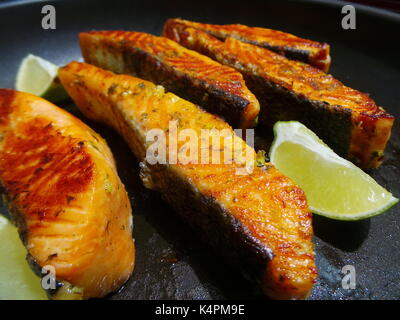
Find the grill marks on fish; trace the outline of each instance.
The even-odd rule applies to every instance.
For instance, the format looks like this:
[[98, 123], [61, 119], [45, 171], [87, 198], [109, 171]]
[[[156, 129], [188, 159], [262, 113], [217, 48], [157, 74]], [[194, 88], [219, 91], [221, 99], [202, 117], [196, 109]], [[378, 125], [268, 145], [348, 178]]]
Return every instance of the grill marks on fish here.
[[324, 101], [331, 105], [340, 105], [345, 108], [360, 112], [366, 112], [371, 115], [381, 116], [387, 114], [384, 110], [376, 105], [374, 101], [366, 94], [345, 86], [331, 75], [322, 72], [314, 68], [302, 63], [289, 61], [283, 57], [268, 50], [255, 47], [233, 39], [227, 39], [222, 47], [223, 52], [227, 57], [230, 53], [232, 59], [239, 61], [244, 65], [242, 70], [248, 70], [252, 67], [255, 74], [266, 78], [298, 94], [302, 94], [311, 100]]
[[166, 34], [184, 46], [207, 55], [224, 64], [234, 67], [243, 74], [248, 86], [260, 101], [261, 107], [259, 124], [266, 128], [271, 128], [276, 121], [283, 120], [297, 120], [303, 123], [313, 131], [341, 156], [346, 157], [365, 169], [379, 166], [383, 158], [383, 153], [395, 119], [367, 95], [344, 85], [332, 76], [325, 73], [304, 63], [290, 60], [267, 49], [259, 47], [231, 38], [221, 41], [205, 32], [178, 24]]
[[11, 104], [15, 96], [15, 92], [12, 90], [1, 90], [2, 98], [0, 101], [0, 125], [6, 125], [8, 121], [9, 117], [9, 113], [11, 112]]
[[199, 23], [181, 19], [168, 19], [164, 26], [164, 36], [173, 38], [174, 29], [180, 26], [187, 27], [191, 27], [205, 32], [221, 40], [224, 40], [230, 37], [244, 42], [263, 47], [285, 56], [290, 59], [305, 62], [328, 73], [330, 65], [330, 46], [327, 44], [301, 38], [285, 32], [270, 29], [255, 27], [251, 27], [239, 24], [223, 25], [219, 25]]
[[[151, 143], [146, 141], [146, 134], [153, 129], [160, 129], [167, 134], [169, 129], [169, 121], [180, 118], [178, 130], [191, 129], [199, 133], [201, 129], [211, 126], [218, 130], [227, 130], [234, 136], [232, 128], [217, 117], [204, 111], [197, 106], [170, 93], [166, 93], [162, 87], [143, 80], [125, 75], [115, 75], [109, 72], [87, 64], [73, 62], [60, 69], [59, 74], [61, 82], [82, 112], [91, 119], [110, 125], [122, 135], [142, 164], [142, 177], [146, 185], [161, 192], [164, 199], [177, 210], [186, 222], [197, 230], [201, 236], [234, 265], [240, 266], [253, 278], [260, 282], [267, 295], [276, 298], [305, 298], [312, 287], [317, 275], [313, 252], [311, 214], [303, 191], [268, 162], [263, 168], [255, 166], [253, 172], [247, 175], [238, 175], [236, 169], [243, 167], [236, 162], [229, 164], [208, 164], [182, 163], [179, 159], [177, 164], [160, 164], [150, 165], [146, 160], [146, 151]], [[245, 144], [243, 140], [237, 138], [239, 146], [255, 157], [255, 151]], [[217, 151], [222, 160], [230, 146], [224, 143]], [[185, 142], [180, 141], [177, 146], [178, 151]], [[169, 142], [167, 138], [166, 153], [169, 154]], [[207, 147], [213, 148], [212, 140]], [[81, 83], [75, 82], [78, 77]]]
[[27, 230], [39, 226], [42, 220], [57, 220], [59, 215], [77, 194], [86, 190], [93, 178], [94, 163], [79, 139], [63, 136], [60, 132], [53, 128], [51, 122], [44, 118], [36, 118], [29, 122], [20, 124], [14, 130], [15, 135], [9, 135], [5, 142], [0, 155], [0, 174], [7, 192], [18, 206], [22, 207], [25, 215], [29, 216], [30, 225]]
[[[74, 295], [75, 298], [102, 297], [111, 292], [117, 290], [129, 277], [134, 267], [134, 245], [131, 232], [132, 228], [132, 220], [130, 202], [124, 187], [118, 177], [111, 152], [103, 139], [79, 120], [43, 99], [29, 94], [7, 89], [0, 89], [0, 181], [7, 199], [11, 215], [18, 228], [19, 233], [28, 251], [28, 256], [33, 268], [39, 275], [42, 267], [50, 264], [55, 268], [57, 281], [65, 287], [76, 286], [83, 289], [83, 294]], [[112, 184], [113, 190], [106, 190], [106, 183]], [[57, 297], [59, 290], [52, 293]]]
[[80, 41], [82, 52], [86, 62], [108, 69], [114, 72], [134, 75], [164, 86], [168, 90], [188, 99], [200, 105], [210, 112], [223, 117], [235, 126], [244, 127], [253, 126], [259, 111], [259, 103], [252, 93], [248, 90], [241, 74], [234, 69], [223, 65], [193, 51], [184, 48], [175, 42], [163, 37], [157, 37], [149, 34], [137, 32], [109, 31], [96, 31], [80, 34]]

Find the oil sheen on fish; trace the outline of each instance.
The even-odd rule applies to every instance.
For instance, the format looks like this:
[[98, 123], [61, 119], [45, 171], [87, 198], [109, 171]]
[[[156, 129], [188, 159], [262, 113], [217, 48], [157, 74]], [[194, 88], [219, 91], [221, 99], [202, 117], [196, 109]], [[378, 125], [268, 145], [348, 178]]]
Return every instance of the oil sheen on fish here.
[[[218, 117], [171, 93], [166, 93], [163, 87], [144, 80], [126, 75], [117, 75], [88, 64], [73, 62], [59, 70], [60, 80], [81, 111], [90, 119], [109, 125], [121, 134], [141, 163], [141, 176], [146, 186], [159, 191], [165, 199], [199, 235], [231, 263], [239, 267], [252, 278], [260, 283], [265, 293], [272, 298], [287, 299], [305, 298], [313, 287], [317, 274], [313, 252], [311, 215], [304, 192], [288, 178], [280, 173], [272, 164], [258, 161], [254, 150], [234, 134], [232, 128]], [[166, 156], [166, 161], [151, 162], [148, 153], [155, 145], [151, 135], [158, 132], [166, 136], [183, 134], [186, 138], [174, 140], [160, 136], [155, 140], [161, 144], [156, 154]], [[253, 158], [258, 164], [245, 174], [237, 172]], [[224, 136], [233, 138], [233, 144], [213, 138], [218, 132], [225, 132]], [[186, 158], [192, 146], [203, 157]], [[204, 131], [212, 132], [211, 140], [201, 135]], [[232, 157], [232, 150], [238, 151], [243, 157]], [[204, 152], [210, 157], [208, 162], [203, 160]], [[218, 161], [226, 157], [227, 161]]]
[[230, 37], [248, 43], [263, 47], [285, 56], [289, 59], [305, 62], [327, 73], [331, 64], [330, 47], [327, 43], [321, 43], [301, 38], [285, 32], [270, 29], [255, 27], [250, 27], [238, 24], [223, 25], [219, 25], [200, 23], [179, 19], [168, 19], [164, 26], [164, 35], [174, 31], [177, 25], [189, 27], [204, 31], [222, 40]]
[[43, 266], [53, 266], [59, 289], [49, 291], [53, 299], [68, 299], [101, 297], [120, 288], [130, 276], [134, 266], [134, 243], [132, 237], [132, 219], [130, 202], [124, 187], [117, 174], [113, 157], [105, 141], [96, 133], [75, 117], [45, 100], [33, 95], [8, 89], [0, 89], [0, 179], [13, 220], [17, 225], [20, 236], [28, 251], [28, 260], [34, 270], [40, 275]]
[[223, 65], [207, 57], [183, 47], [169, 39], [139, 32], [109, 31], [95, 31], [80, 34], [80, 46], [86, 62], [114, 72], [128, 74], [142, 78], [163, 86], [168, 90], [203, 107], [208, 111], [222, 117], [236, 128], [245, 128], [254, 126], [259, 112], [259, 104], [256, 98], [247, 88], [241, 74], [234, 69]]
[[184, 46], [207, 55], [224, 64], [234, 67], [243, 74], [248, 86], [259, 100], [261, 108], [259, 119], [259, 125], [265, 132], [269, 132], [275, 122], [281, 120], [296, 120], [301, 122], [313, 131], [338, 154], [349, 159], [362, 168], [371, 168], [378, 167], [382, 161], [385, 147], [390, 136], [394, 118], [378, 105], [367, 95], [346, 86], [332, 76], [301, 62], [289, 60], [267, 49], [259, 47], [228, 37], [224, 42], [202, 31], [178, 25], [174, 30], [166, 34]]

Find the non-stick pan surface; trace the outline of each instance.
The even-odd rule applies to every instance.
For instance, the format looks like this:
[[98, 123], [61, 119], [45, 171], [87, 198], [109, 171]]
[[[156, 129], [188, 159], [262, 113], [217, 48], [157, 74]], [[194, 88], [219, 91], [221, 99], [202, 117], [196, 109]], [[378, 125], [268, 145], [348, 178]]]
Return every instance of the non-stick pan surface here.
[[[310, 39], [327, 42], [331, 45], [333, 64], [330, 72], [347, 85], [368, 93], [381, 105], [398, 118], [400, 114], [400, 63], [398, 45], [400, 30], [400, 15], [366, 7], [356, 6], [356, 30], [344, 30], [341, 25], [343, 2], [309, 1], [203, 1], [172, 0], [160, 2], [151, 1], [86, 0], [82, 1], [56, 1], [36, 2], [14, 1], [0, 3], [0, 87], [13, 87], [16, 72], [21, 59], [30, 52], [61, 65], [76, 59], [81, 59], [77, 38], [78, 32], [95, 29], [117, 29], [143, 31], [160, 35], [163, 23], [167, 18], [180, 17], [198, 21], [220, 24], [235, 23], [266, 27], [286, 31]], [[145, 189], [139, 179], [137, 162], [122, 139], [109, 129], [92, 123], [83, 118], [74, 106], [68, 105], [67, 109], [80, 117], [106, 138], [116, 158], [120, 175], [127, 188], [133, 205], [134, 221], [134, 235], [137, 247], [136, 266], [133, 276], [119, 292], [109, 296], [110, 299], [226, 299], [233, 298], [258, 299], [263, 297], [255, 286], [247, 282], [234, 267], [226, 264], [205, 245], [198, 238], [160, 198], [158, 194]], [[314, 216], [314, 229], [319, 277], [310, 299], [400, 299], [400, 204], [384, 214], [374, 218], [357, 222], [341, 222]], [[384, 164], [380, 168], [369, 172], [373, 177], [396, 196], [400, 196], [400, 127], [398, 121], [393, 129], [391, 140], [387, 148]], [[56, 7], [56, 30], [43, 30], [41, 26], [42, 6], [50, 3]], [[346, 265], [354, 266], [356, 273], [356, 289], [342, 289], [342, 268]]]

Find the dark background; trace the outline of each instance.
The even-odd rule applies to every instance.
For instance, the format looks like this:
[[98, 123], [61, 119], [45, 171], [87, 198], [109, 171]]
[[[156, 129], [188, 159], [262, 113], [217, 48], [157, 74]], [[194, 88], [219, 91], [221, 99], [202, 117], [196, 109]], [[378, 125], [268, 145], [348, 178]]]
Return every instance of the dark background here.
[[394, 11], [396, 12], [400, 12], [400, 1], [398, 0], [357, 0], [353, 1], [350, 1], [350, 2], [362, 4], [377, 7], [382, 8], [388, 10]]
[[[396, 12], [400, 12], [400, 0], [355, 0], [351, 1], [346, 1], [349, 2], [366, 5], [374, 7], [382, 8], [388, 10], [394, 11]], [[0, 3], [14, 3], [28, 2], [30, 1], [22, 0], [0, 0]], [[344, 2], [341, 0], [331, 0], [331, 2]]]
[[[357, 30], [345, 30], [341, 29], [341, 7], [347, 3], [335, 1], [199, 1], [195, 2], [179, 0], [161, 1], [141, 1], [101, 0], [61, 1], [21, 4], [25, 1], [16, 1], [0, 4], [0, 87], [13, 87], [16, 72], [21, 59], [30, 52], [60, 65], [81, 57], [76, 35], [80, 31], [95, 29], [121, 29], [141, 31], [159, 34], [166, 18], [181, 17], [198, 21], [222, 24], [227, 23], [240, 23], [277, 29], [315, 40], [328, 42], [331, 46], [333, 63], [331, 73], [347, 85], [368, 93], [381, 105], [396, 116], [400, 117], [400, 66], [398, 46], [400, 27], [400, 16], [394, 12], [355, 5], [357, 9]], [[228, 266], [205, 245], [198, 238], [160, 198], [158, 194], [144, 189], [138, 177], [138, 166], [123, 140], [110, 130], [84, 120], [106, 138], [117, 160], [119, 173], [128, 190], [132, 202], [134, 217], [134, 232], [137, 248], [137, 264], [132, 278], [120, 292], [109, 297], [113, 299], [219, 299], [238, 298], [257, 299], [262, 297], [256, 287], [244, 280], [233, 266]], [[399, 204], [382, 215], [360, 222], [341, 222], [315, 216], [313, 221], [319, 277], [310, 299], [400, 299], [400, 231]], [[399, 197], [400, 193], [400, 131], [397, 122], [387, 149], [384, 165], [370, 173], [378, 182]], [[44, 3], [54, 4], [57, 11], [57, 30], [43, 30], [40, 23], [42, 16], [40, 10]], [[341, 268], [348, 264], [355, 265], [357, 290], [345, 290], [341, 288]], [[80, 116], [76, 108], [72, 106], [64, 106], [73, 113]]]

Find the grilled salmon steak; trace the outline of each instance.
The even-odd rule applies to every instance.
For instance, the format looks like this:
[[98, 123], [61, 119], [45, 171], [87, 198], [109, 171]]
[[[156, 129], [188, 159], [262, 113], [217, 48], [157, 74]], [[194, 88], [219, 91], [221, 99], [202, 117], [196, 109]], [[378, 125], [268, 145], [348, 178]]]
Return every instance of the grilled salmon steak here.
[[394, 118], [378, 105], [367, 95], [346, 86], [332, 76], [301, 62], [289, 60], [284, 57], [269, 50], [228, 37], [224, 42], [200, 30], [179, 26], [167, 34], [184, 46], [207, 55], [224, 64], [234, 67], [243, 74], [248, 86], [259, 100], [261, 107], [259, 119], [259, 126], [264, 128], [264, 133], [269, 132], [275, 122], [281, 120], [296, 120], [301, 122], [313, 131], [338, 154], [349, 159], [359, 166], [366, 169], [377, 167], [381, 164], [385, 147], [390, 136]]
[[219, 25], [199, 23], [180, 19], [168, 19], [164, 26], [164, 35], [172, 38], [171, 33], [174, 33], [177, 26], [191, 27], [208, 33], [216, 37], [221, 40], [231, 37], [241, 41], [263, 47], [285, 56], [289, 59], [305, 62], [328, 73], [331, 61], [330, 54], [330, 46], [325, 43], [321, 43], [301, 38], [288, 33], [264, 28], [254, 27], [250, 27], [238, 24], [224, 25]]
[[166, 38], [139, 32], [109, 31], [95, 31], [80, 34], [80, 46], [86, 62], [114, 72], [128, 74], [142, 78], [163, 86], [168, 90], [203, 107], [208, 111], [222, 117], [236, 128], [245, 128], [254, 126], [259, 112], [259, 104], [256, 98], [247, 88], [241, 74], [231, 67], [224, 66], [217, 62], [196, 52], [189, 50]]
[[[59, 70], [59, 79], [79, 108], [88, 118], [111, 126], [121, 134], [141, 163], [141, 176], [145, 185], [160, 192], [164, 198], [199, 235], [234, 265], [241, 267], [244, 272], [261, 284], [265, 293], [272, 298], [285, 299], [297, 299], [307, 297], [317, 276], [313, 249], [311, 215], [304, 192], [289, 179], [283, 175], [271, 164], [257, 158], [254, 150], [234, 134], [232, 128], [218, 117], [171, 93], [166, 93], [163, 87], [144, 80], [126, 75], [117, 75], [88, 64], [73, 62]], [[150, 150], [154, 150], [157, 143], [157, 155], [167, 155], [164, 163], [161, 158], [155, 161]], [[222, 132], [225, 138], [221, 144], [214, 137]], [[252, 160], [257, 166], [248, 166], [247, 174], [241, 172]], [[169, 135], [181, 137], [175, 141]], [[212, 134], [203, 136], [205, 131]], [[236, 153], [244, 156], [233, 157]]]
[[117, 174], [113, 157], [106, 143], [101, 137], [79, 120], [63, 110], [43, 99], [33, 95], [8, 89], [0, 89], [0, 179], [13, 220], [17, 225], [20, 236], [28, 251], [28, 260], [35, 271], [41, 276], [42, 267], [53, 266], [58, 288], [50, 291], [50, 295], [55, 299], [67, 299], [101, 297], [121, 287], [131, 274], [134, 266], [134, 243], [132, 237], [132, 219], [130, 202], [124, 187]]

